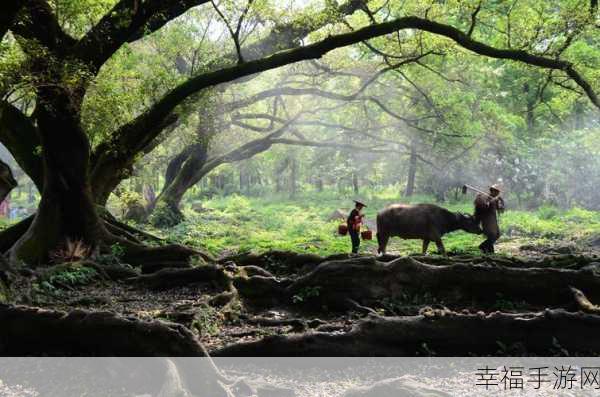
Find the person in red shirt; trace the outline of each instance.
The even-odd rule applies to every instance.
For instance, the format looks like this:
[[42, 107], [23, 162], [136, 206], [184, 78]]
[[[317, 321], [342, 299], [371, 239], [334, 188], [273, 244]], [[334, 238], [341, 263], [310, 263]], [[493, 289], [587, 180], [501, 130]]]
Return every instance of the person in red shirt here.
[[351, 211], [347, 219], [348, 231], [351, 239], [352, 247], [352, 253], [357, 253], [360, 245], [360, 229], [364, 215], [360, 211], [367, 206], [363, 203], [357, 200], [353, 200], [355, 204], [355, 208]]

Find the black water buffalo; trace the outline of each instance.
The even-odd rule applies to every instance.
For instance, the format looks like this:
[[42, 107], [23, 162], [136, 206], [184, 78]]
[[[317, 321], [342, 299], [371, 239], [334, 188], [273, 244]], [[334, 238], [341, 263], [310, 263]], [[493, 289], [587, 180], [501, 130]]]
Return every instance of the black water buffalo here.
[[430, 204], [418, 204], [414, 205], [400, 204], [393, 204], [380, 211], [377, 215], [377, 227], [378, 253], [384, 254], [390, 237], [398, 236], [404, 239], [423, 239], [423, 254], [425, 254], [430, 241], [435, 242], [441, 254], [446, 254], [441, 238], [446, 233], [461, 229], [470, 233], [481, 234], [482, 231], [474, 217], [460, 213], [454, 213], [436, 205]]

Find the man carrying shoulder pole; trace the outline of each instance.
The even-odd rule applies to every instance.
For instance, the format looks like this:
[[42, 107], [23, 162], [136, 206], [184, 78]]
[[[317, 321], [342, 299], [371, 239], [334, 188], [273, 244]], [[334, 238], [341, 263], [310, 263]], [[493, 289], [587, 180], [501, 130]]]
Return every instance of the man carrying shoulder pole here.
[[489, 194], [480, 191], [466, 185], [464, 186], [479, 192], [474, 201], [474, 205], [475, 209], [474, 214], [476, 220], [480, 222], [486, 239], [479, 247], [483, 253], [494, 254], [494, 244], [500, 236], [500, 231], [498, 223], [498, 215], [504, 211], [505, 207], [504, 201], [500, 195], [501, 191], [499, 185], [495, 184], [489, 187]]

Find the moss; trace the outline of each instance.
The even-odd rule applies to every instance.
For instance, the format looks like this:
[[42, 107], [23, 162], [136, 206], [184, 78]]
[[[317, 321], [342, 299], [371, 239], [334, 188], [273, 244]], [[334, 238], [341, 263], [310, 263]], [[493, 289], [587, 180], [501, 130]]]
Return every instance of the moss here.
[[149, 218], [149, 222], [156, 227], [171, 227], [175, 226], [184, 221], [184, 217], [181, 211], [169, 204], [162, 201], [159, 201], [153, 211]]

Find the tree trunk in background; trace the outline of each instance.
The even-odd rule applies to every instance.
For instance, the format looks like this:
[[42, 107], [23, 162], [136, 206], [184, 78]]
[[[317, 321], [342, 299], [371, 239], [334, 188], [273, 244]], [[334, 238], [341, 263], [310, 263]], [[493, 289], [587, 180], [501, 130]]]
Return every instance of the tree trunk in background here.
[[150, 218], [150, 222], [156, 226], [172, 226], [180, 222], [184, 218], [179, 208], [182, 199], [187, 190], [193, 186], [197, 181], [197, 171], [203, 167], [207, 160], [208, 146], [206, 142], [200, 142], [187, 147], [184, 151], [174, 158], [169, 163], [165, 177], [165, 184], [162, 191], [158, 196], [154, 204], [148, 209], [152, 214]]
[[290, 182], [289, 180], [290, 186], [290, 197], [292, 198], [296, 197], [297, 191], [298, 164], [296, 159], [292, 158], [290, 162]]
[[530, 94], [530, 87], [528, 83], [524, 83], [523, 88], [526, 100], [526, 116], [527, 128], [529, 132], [533, 132], [535, 125], [535, 116], [534, 111], [537, 98], [533, 97], [533, 99]]
[[284, 172], [288, 167], [290, 164], [289, 158], [285, 158], [279, 165], [276, 169], [275, 172], [276, 192], [278, 193], [282, 192], [283, 188], [283, 184], [282, 177]]
[[320, 192], [324, 191], [323, 190], [323, 179], [319, 176], [317, 177], [316, 178], [316, 183], [315, 181], [317, 191]]
[[359, 185], [358, 176], [356, 172], [353, 172], [352, 175], [352, 181], [353, 191], [355, 195], [358, 195], [359, 193]]
[[574, 129], [576, 130], [580, 130], [584, 128], [584, 108], [583, 104], [579, 101], [578, 100], [575, 104], [574, 109]]
[[80, 241], [92, 250], [97, 248], [102, 237], [107, 233], [95, 209], [89, 177], [89, 166], [90, 146], [89, 141], [78, 120], [78, 106], [71, 101], [71, 93], [57, 86], [50, 86], [41, 90], [39, 97], [38, 107], [36, 112], [43, 151], [44, 181], [41, 199], [38, 210], [30, 227], [11, 249], [11, 259], [24, 261], [29, 264], [36, 265], [47, 261], [53, 251], [61, 247], [68, 241]]
[[416, 143], [413, 139], [411, 142], [411, 149], [409, 162], [408, 177], [406, 187], [404, 194], [405, 197], [409, 197], [413, 195], [414, 191], [416, 174], [417, 170], [417, 147]]

